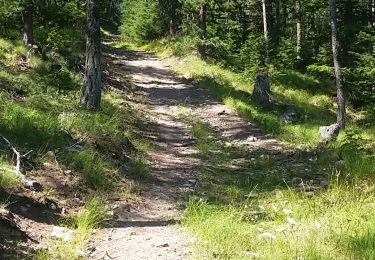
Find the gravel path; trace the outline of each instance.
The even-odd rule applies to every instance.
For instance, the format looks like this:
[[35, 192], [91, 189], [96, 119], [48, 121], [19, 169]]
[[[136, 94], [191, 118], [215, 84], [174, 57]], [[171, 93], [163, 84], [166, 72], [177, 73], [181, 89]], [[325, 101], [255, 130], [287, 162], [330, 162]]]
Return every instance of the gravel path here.
[[156, 142], [158, 147], [157, 151], [149, 153], [152, 167], [152, 181], [146, 185], [142, 203], [136, 208], [122, 210], [119, 219], [109, 228], [105, 229], [102, 238], [95, 245], [95, 251], [90, 254], [89, 259], [125, 259], [129, 260], [150, 259], [169, 259], [173, 260], [193, 258], [190, 249], [186, 246], [193, 240], [182, 228], [175, 224], [180, 219], [181, 211], [176, 206], [176, 202], [185, 196], [187, 191], [193, 187], [195, 182], [194, 176], [202, 162], [192, 155], [197, 152], [194, 146], [187, 127], [176, 118], [176, 106], [180, 104], [189, 107], [193, 114], [216, 129], [221, 133], [223, 137], [247, 143], [251, 146], [273, 149], [277, 149], [281, 146], [274, 140], [268, 138], [252, 125], [238, 117], [231, 109], [221, 104], [209, 96], [206, 91], [197, 88], [185, 80], [171, 73], [167, 61], [162, 61], [146, 52], [129, 51], [121, 54], [113, 54], [117, 64], [130, 74], [138, 90], [148, 96], [148, 107], [156, 124]]

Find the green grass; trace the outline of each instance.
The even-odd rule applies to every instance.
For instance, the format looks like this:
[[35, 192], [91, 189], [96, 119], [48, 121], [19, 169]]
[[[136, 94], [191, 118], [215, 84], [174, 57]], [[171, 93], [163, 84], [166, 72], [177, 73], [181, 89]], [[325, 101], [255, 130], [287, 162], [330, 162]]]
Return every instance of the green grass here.
[[63, 221], [63, 224], [74, 231], [72, 240], [67, 242], [60, 240], [50, 240], [48, 243], [48, 250], [40, 250], [35, 254], [34, 258], [39, 260], [56, 259], [82, 259], [83, 254], [86, 250], [86, 246], [92, 236], [94, 229], [99, 228], [102, 223], [106, 220], [106, 214], [109, 210], [109, 209], [105, 202], [105, 198], [96, 196], [88, 200], [84, 207], [80, 208], [75, 215]]
[[[371, 259], [375, 253], [374, 235], [375, 229], [374, 221], [375, 205], [374, 189], [364, 192], [360, 188], [348, 189], [344, 187], [331, 187], [330, 191], [315, 195], [313, 199], [291, 191], [277, 191], [275, 195], [264, 194], [258, 199], [243, 200], [242, 205], [217, 206], [203, 201], [191, 200], [188, 207], [183, 224], [189, 228], [197, 235], [200, 242], [195, 244], [199, 253], [197, 258], [207, 259], [248, 259], [252, 255], [259, 255], [261, 259]], [[298, 222], [295, 226], [287, 222], [288, 216], [283, 212], [284, 208], [292, 212], [289, 217]], [[261, 236], [269, 232], [277, 237], [274, 239]]]
[[14, 173], [15, 169], [15, 168], [7, 164], [0, 161], [0, 188], [6, 189], [7, 188], [14, 188], [19, 186], [20, 184], [20, 178]]
[[147, 160], [144, 156], [138, 154], [135, 154], [131, 155], [129, 163], [130, 169], [126, 174], [128, 175], [126, 176], [131, 176], [132, 178], [142, 182], [146, 180], [149, 175], [151, 171], [151, 168], [148, 161]]
[[[57, 240], [50, 240], [48, 250], [39, 252], [35, 257], [41, 259], [81, 259], [80, 255], [92, 235], [92, 231], [101, 224], [108, 209], [105, 205], [105, 198], [119, 192], [128, 198], [134, 199], [142, 184], [142, 179], [150, 170], [147, 160], [140, 155], [153, 148], [153, 143], [142, 137], [138, 130], [146, 131], [143, 112], [139, 109], [140, 105], [124, 104], [129, 95], [118, 91], [105, 91], [102, 96], [101, 110], [94, 112], [83, 109], [79, 104], [79, 93], [83, 83], [80, 74], [68, 68], [69, 60], [83, 57], [82, 48], [73, 48], [68, 51], [65, 47], [67, 39], [77, 32], [73, 30], [67, 30], [62, 33], [68, 38], [61, 38], [57, 44], [61, 45], [58, 51], [48, 56], [48, 61], [43, 61], [36, 55], [30, 54], [21, 42], [0, 38], [0, 133], [5, 136], [22, 152], [35, 151], [31, 154], [35, 170], [41, 170], [48, 151], [54, 151], [59, 166], [63, 170], [69, 170], [75, 179], [74, 186], [79, 194], [84, 192], [84, 198], [89, 202], [67, 221], [60, 223], [74, 229], [74, 239], [68, 243]], [[15, 190], [19, 184], [18, 178], [12, 173], [12, 161], [4, 144], [0, 142], [1, 147], [0, 178], [0, 188]], [[50, 65], [59, 63], [63, 69], [58, 73], [50, 72]], [[74, 142], [81, 146], [77, 151], [69, 151], [66, 147], [71, 147]], [[94, 192], [99, 196], [89, 200], [87, 194]], [[75, 46], [80, 39], [74, 38], [69, 46]], [[53, 196], [53, 192], [47, 188], [48, 195]], [[66, 194], [68, 201], [70, 194]]]
[[119, 178], [119, 174], [118, 170], [114, 164], [105, 156], [100, 154], [96, 151], [92, 149], [88, 148], [75, 153], [71, 154], [66, 157], [68, 157], [67, 161], [74, 163], [75, 169], [78, 170], [84, 179], [86, 184], [93, 189], [106, 190], [113, 188], [114, 184]]
[[190, 53], [195, 51], [195, 47], [197, 43], [197, 39], [194, 37], [186, 36], [184, 37], [177, 37], [163, 38], [159, 40], [152, 41], [145, 45], [141, 47], [144, 49], [148, 49], [154, 51], [159, 55], [163, 57], [178, 56], [182, 56], [190, 54]]
[[[210, 93], [215, 96], [224, 103], [236, 109], [238, 114], [257, 123], [257, 125], [280, 140], [284, 141], [297, 146], [301, 145], [315, 147], [319, 142], [319, 134], [318, 130], [320, 126], [332, 124], [336, 119], [335, 115], [337, 106], [334, 101], [330, 96], [335, 92], [332, 82], [317, 79], [311, 76], [294, 71], [278, 71], [274, 67], [270, 67], [271, 77], [271, 87], [273, 94], [273, 98], [275, 105], [271, 110], [264, 109], [254, 104], [251, 99], [255, 76], [244, 73], [236, 72], [210, 62], [204, 61], [192, 53], [191, 45], [185, 44], [185, 51], [180, 54], [172, 51], [175, 47], [177, 42], [185, 41], [182, 39], [178, 40], [165, 38], [143, 46], [144, 49], [151, 50], [161, 57], [182, 56], [179, 61], [173, 68], [176, 73], [185, 77], [193, 80], [197, 86], [208, 89]], [[291, 124], [284, 124], [279, 119], [283, 109], [283, 104], [294, 104], [301, 115], [297, 123]], [[349, 105], [348, 112], [349, 121], [348, 128], [355, 128], [355, 118], [357, 113]], [[373, 131], [374, 127], [362, 129], [364, 130]], [[375, 134], [371, 135], [375, 140]]]
[[[348, 106], [349, 124], [346, 132], [340, 134], [338, 141], [323, 147], [318, 145], [318, 127], [334, 123], [336, 106], [330, 96], [334, 91], [332, 82], [319, 80], [311, 76], [292, 71], [281, 71], [271, 68], [271, 81], [275, 106], [271, 109], [262, 109], [251, 102], [254, 75], [236, 72], [215, 64], [201, 60], [191, 53], [194, 45], [188, 39], [172, 38], [153, 42], [144, 47], [163, 57], [178, 56], [183, 57], [173, 69], [177, 73], [193, 80], [196, 85], [207, 89], [221, 101], [234, 108], [240, 115], [257, 123], [266, 133], [270, 133], [279, 140], [292, 144], [296, 147], [306, 146], [310, 149], [276, 152], [260, 149], [250, 150], [240, 146], [226, 144], [231, 140], [219, 139], [213, 129], [193, 117], [188, 109], [182, 105], [177, 108], [176, 116], [190, 126], [192, 136], [197, 139], [198, 156], [204, 161], [197, 175], [198, 183], [196, 190], [191, 194], [182, 223], [198, 238], [192, 245], [196, 251], [196, 258], [204, 259], [371, 259], [375, 254], [374, 234], [375, 230], [375, 190], [373, 180], [375, 172], [375, 159], [373, 155], [375, 132], [371, 113], [359, 113]], [[284, 104], [294, 104], [302, 115], [298, 122], [291, 124], [282, 124], [279, 119]], [[130, 162], [135, 175], [144, 178], [148, 170], [147, 162], [142, 158], [133, 155]], [[305, 192], [306, 187], [298, 184], [302, 180], [305, 185], [313, 181], [317, 176], [329, 184], [327, 189], [321, 187], [312, 192]], [[147, 141], [141, 141], [137, 146], [150, 149]], [[131, 133], [125, 133], [129, 139], [138, 138]], [[123, 196], [130, 197], [126, 191]]]
[[[253, 86], [253, 81], [244, 79], [242, 75], [227, 70], [219, 66], [207, 63], [193, 56], [187, 58], [185, 64], [174, 67], [176, 72], [196, 81], [197, 85], [207, 89], [226, 104], [236, 109], [239, 114], [254, 121], [267, 132], [284, 141], [295, 144], [316, 145], [319, 140], [318, 130], [319, 126], [331, 124], [335, 119], [333, 112], [334, 108], [327, 95], [312, 95], [309, 91], [302, 89], [293, 89], [281, 84], [277, 82], [272, 84], [273, 97], [276, 104], [272, 110], [267, 110], [257, 106], [251, 101], [251, 94]], [[290, 104], [294, 104], [302, 115], [306, 115], [308, 118], [301, 118], [296, 124], [285, 124], [280, 122], [279, 118], [282, 112], [282, 104]]]
[[[307, 152], [297, 150], [293, 156], [274, 153], [266, 150], [249, 150], [241, 146], [225, 145], [228, 141], [215, 138], [215, 133], [207, 128], [201, 135], [201, 129], [195, 137], [198, 138], [197, 147], [200, 151], [199, 155], [203, 160], [203, 166], [197, 175], [199, 185], [191, 195], [182, 223], [198, 238], [192, 245], [196, 254], [196, 259], [250, 259], [254, 258], [267, 259], [371, 259], [375, 253], [374, 235], [375, 229], [375, 187], [373, 182], [375, 159], [351, 148], [347, 138], [341, 137], [345, 142]], [[320, 188], [311, 193], [298, 188], [297, 182], [303, 181], [306, 185], [318, 175], [330, 185], [327, 190]], [[205, 125], [194, 120], [193, 129], [200, 128]], [[344, 161], [344, 165], [334, 164], [340, 159]]]

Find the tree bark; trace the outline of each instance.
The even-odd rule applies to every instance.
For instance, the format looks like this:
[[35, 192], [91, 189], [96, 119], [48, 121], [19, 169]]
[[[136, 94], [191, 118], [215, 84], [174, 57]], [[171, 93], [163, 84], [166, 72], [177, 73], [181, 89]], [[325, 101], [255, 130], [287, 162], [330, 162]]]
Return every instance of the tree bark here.
[[368, 0], [368, 24], [373, 27], [375, 27], [375, 0]]
[[177, 5], [176, 0], [171, 0], [170, 3], [171, 6], [170, 7], [171, 12], [170, 16], [169, 29], [169, 33], [171, 36], [175, 36], [177, 33], [178, 22], [177, 21]]
[[24, 27], [23, 28], [23, 41], [25, 45], [32, 45], [34, 44], [33, 31], [33, 21], [34, 5], [32, 0], [27, 0], [25, 3], [23, 13], [22, 11], [23, 23]]
[[275, 38], [275, 42], [278, 46], [280, 38], [280, 34], [281, 28], [280, 29], [281, 24], [280, 17], [280, 0], [275, 0], [275, 33], [274, 40]]
[[266, 2], [266, 0], [262, 0], [262, 4], [263, 16], [263, 25], [264, 37], [267, 41], [268, 40], [268, 36], [267, 19]]
[[81, 95], [81, 104], [85, 106], [87, 109], [91, 109], [95, 110], [100, 108], [101, 96], [101, 61], [100, 38], [99, 8], [99, 0], [86, 0], [87, 29], [86, 44], [85, 77]]
[[298, 0], [296, 0], [295, 4], [296, 20], [296, 44], [297, 60], [300, 60], [301, 58], [301, 39], [302, 35], [301, 22], [301, 18], [300, 1]]
[[266, 108], [271, 106], [272, 102], [271, 93], [271, 89], [269, 81], [269, 78], [267, 73], [262, 73], [257, 76], [256, 79], [252, 95], [252, 100], [256, 103]]
[[206, 4], [204, 0], [202, 0], [200, 5], [199, 18], [199, 39], [200, 41], [198, 45], [198, 52], [202, 59], [206, 59], [207, 56], [206, 51]]
[[338, 54], [338, 46], [339, 44], [337, 36], [337, 15], [336, 8], [337, 10], [336, 0], [329, 0], [331, 25], [331, 35], [332, 47], [333, 61], [335, 70], [335, 74], [337, 93], [338, 112], [337, 115], [337, 124], [341, 130], [345, 128], [345, 97], [343, 81], [339, 59]]

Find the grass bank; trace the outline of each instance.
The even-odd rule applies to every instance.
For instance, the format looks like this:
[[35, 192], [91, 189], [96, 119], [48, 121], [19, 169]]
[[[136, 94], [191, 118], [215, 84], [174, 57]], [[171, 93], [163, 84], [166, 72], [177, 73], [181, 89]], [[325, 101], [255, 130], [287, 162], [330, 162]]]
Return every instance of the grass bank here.
[[[7, 145], [0, 142], [0, 189], [5, 190], [4, 194], [16, 193], [30, 204], [39, 205], [37, 201], [42, 199], [54, 201], [56, 210], [66, 209], [65, 213], [56, 213], [51, 211], [51, 219], [45, 220], [45, 224], [62, 225], [71, 228], [74, 233], [73, 239], [68, 243], [58, 240], [48, 240], [48, 249], [38, 251], [34, 258], [41, 259], [77, 259], [83, 257], [82, 253], [86, 250], [86, 244], [93, 235], [93, 230], [99, 227], [105, 218], [105, 214], [108, 210], [106, 198], [113, 196], [119, 196], [127, 200], [135, 200], [142, 186], [142, 180], [149, 170], [148, 162], [143, 152], [152, 148], [152, 143], [141, 137], [140, 130], [147, 131], [140, 102], [129, 90], [112, 88], [109, 81], [105, 81], [107, 89], [103, 93], [101, 110], [96, 112], [84, 110], [79, 104], [79, 93], [83, 83], [79, 69], [68, 64], [71, 57], [83, 57], [81, 49], [73, 49], [78, 53], [63, 55], [64, 51], [59, 49], [44, 60], [31, 50], [18, 41], [0, 38], [0, 133], [8, 138], [20, 152], [25, 153], [32, 150], [23, 167], [31, 179], [36, 179], [42, 183], [44, 191], [35, 195], [19, 186], [19, 181], [12, 172], [14, 168], [12, 159], [7, 150]], [[0, 203], [5, 209], [9, 206], [16, 207], [11, 195], [0, 199]], [[29, 216], [25, 213], [32, 223], [38, 223], [37, 216]], [[20, 246], [15, 239], [13, 247]]]
[[[193, 245], [199, 259], [372, 259], [375, 254], [374, 234], [375, 192], [374, 178], [375, 170], [375, 127], [372, 121], [371, 108], [360, 110], [348, 109], [349, 124], [345, 132], [340, 135], [337, 141], [326, 145], [319, 145], [318, 127], [335, 121], [336, 104], [331, 96], [335, 91], [332, 84], [295, 71], [281, 71], [271, 68], [271, 81], [275, 107], [268, 111], [253, 104], [250, 97], [256, 76], [234, 71], [214, 63], [200, 60], [192, 51], [192, 47], [182, 39], [164, 39], [151, 43], [143, 48], [153, 51], [161, 57], [180, 56], [172, 59], [173, 71], [191, 80], [196, 86], [206, 89], [224, 103], [232, 107], [243, 117], [256, 122], [259, 127], [279, 140], [288, 144], [289, 149], [280, 152], [229, 145], [230, 141], [217, 136], [214, 129], [190, 115], [182, 115], [189, 109], [182, 109], [181, 120], [190, 125], [192, 134], [197, 140], [198, 155], [204, 162], [197, 176], [198, 184], [191, 194], [183, 222], [198, 238]], [[283, 104], [293, 104], [303, 116], [294, 124], [282, 124], [279, 119], [283, 109]]]

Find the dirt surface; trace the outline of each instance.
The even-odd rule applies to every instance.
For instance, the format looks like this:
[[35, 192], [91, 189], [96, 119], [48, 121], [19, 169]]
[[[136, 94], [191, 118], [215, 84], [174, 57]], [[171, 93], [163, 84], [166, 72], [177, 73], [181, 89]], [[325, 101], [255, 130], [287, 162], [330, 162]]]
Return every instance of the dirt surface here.
[[225, 138], [251, 146], [269, 149], [280, 149], [281, 145], [276, 141], [265, 136], [253, 125], [240, 118], [229, 108], [208, 95], [206, 91], [196, 87], [187, 80], [174, 75], [170, 70], [168, 61], [155, 58], [151, 53], [130, 51], [128, 52], [111, 54], [112, 58], [117, 60], [116, 65], [122, 67], [125, 72], [131, 76], [134, 89], [148, 97], [146, 105], [150, 111], [152, 120], [155, 126], [155, 136], [158, 149], [148, 154], [151, 159], [152, 171], [152, 178], [145, 185], [145, 191], [142, 195], [142, 202], [134, 208], [124, 204], [119, 206], [119, 218], [103, 231], [101, 238], [91, 248], [89, 259], [185, 259], [192, 256], [188, 245], [193, 239], [182, 228], [177, 225], [182, 212], [177, 206], [177, 202], [185, 199], [189, 190], [193, 189], [196, 181], [195, 176], [202, 162], [192, 155], [198, 152], [194, 146], [194, 141], [189, 134], [188, 126], [182, 123], [176, 115], [176, 107], [182, 105], [189, 108], [192, 114], [201, 121], [209, 124]]

